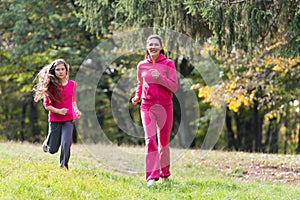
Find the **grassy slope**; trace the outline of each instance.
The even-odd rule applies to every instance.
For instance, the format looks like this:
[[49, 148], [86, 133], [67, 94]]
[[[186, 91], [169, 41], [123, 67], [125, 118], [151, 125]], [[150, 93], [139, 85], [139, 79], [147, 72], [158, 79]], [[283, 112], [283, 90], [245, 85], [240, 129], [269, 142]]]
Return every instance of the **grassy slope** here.
[[[297, 181], [299, 174], [294, 174], [293, 184], [282, 182], [285, 178], [275, 174], [277, 173], [282, 175], [282, 171], [278, 168], [284, 164], [291, 166], [290, 168], [299, 166], [299, 157], [295, 156], [269, 155], [258, 154], [218, 152], [207, 152], [204, 157], [200, 157], [199, 151], [191, 150], [185, 151], [184, 156], [172, 163], [172, 173], [171, 180], [167, 183], [158, 182], [154, 188], [147, 189], [143, 174], [126, 174], [115, 172], [96, 161], [86, 150], [82, 145], [72, 145], [72, 156], [70, 162], [70, 171], [61, 170], [58, 166], [59, 154], [51, 155], [42, 152], [40, 145], [12, 143], [0, 143], [0, 174], [1, 178], [0, 189], [0, 199], [209, 199], [213, 200], [220, 199], [268, 199], [277, 200], [299, 199], [300, 195], [299, 185]], [[268, 175], [274, 177], [268, 180], [267, 176], [268, 170], [264, 170], [273, 168], [277, 170]], [[260, 173], [254, 173], [253, 168], [258, 168]], [[144, 152], [143, 148], [136, 148], [137, 151]], [[261, 166], [273, 166], [268, 168]]]

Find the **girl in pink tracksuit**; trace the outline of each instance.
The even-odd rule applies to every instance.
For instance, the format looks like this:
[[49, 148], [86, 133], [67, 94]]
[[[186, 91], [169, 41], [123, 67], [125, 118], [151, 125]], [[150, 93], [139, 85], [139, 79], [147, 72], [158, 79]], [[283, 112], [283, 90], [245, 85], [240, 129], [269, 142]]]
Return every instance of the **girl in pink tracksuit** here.
[[[170, 134], [173, 124], [173, 108], [172, 99], [173, 93], [178, 89], [178, 81], [176, 73], [176, 69], [173, 60], [167, 59], [162, 48], [162, 40], [160, 36], [156, 35], [150, 35], [147, 40], [147, 48], [144, 60], [139, 63], [137, 67], [137, 79], [138, 81], [136, 93], [131, 102], [136, 105], [140, 99], [142, 99], [141, 106], [141, 116], [145, 134], [146, 154], [146, 179], [148, 187], [152, 186], [159, 178], [163, 178], [165, 181], [170, 175], [170, 153], [169, 146]], [[158, 137], [158, 145], [157, 143], [156, 134]]]

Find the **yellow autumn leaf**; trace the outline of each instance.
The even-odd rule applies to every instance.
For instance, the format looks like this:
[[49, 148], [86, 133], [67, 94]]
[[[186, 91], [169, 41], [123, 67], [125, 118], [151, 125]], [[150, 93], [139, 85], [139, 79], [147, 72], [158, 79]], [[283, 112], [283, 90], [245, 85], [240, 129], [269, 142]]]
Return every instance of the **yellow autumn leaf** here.
[[199, 98], [203, 97], [206, 98], [210, 96], [210, 91], [208, 87], [206, 86], [207, 87], [203, 87], [198, 90], [198, 96]]
[[265, 62], [267, 65], [272, 63], [273, 59], [271, 57], [267, 57], [269, 58], [266, 58]]
[[255, 92], [256, 94], [255, 90], [253, 90], [250, 95], [250, 97], [252, 100], [255, 99]]
[[249, 98], [245, 98], [243, 102], [245, 106], [249, 106], [250, 105], [250, 101]]
[[276, 71], [283, 71], [281, 70], [285, 67], [278, 65], [277, 65], [273, 67], [273, 70]]
[[255, 70], [257, 72], [261, 72], [263, 70], [259, 67], [256, 67]]
[[236, 98], [232, 98], [228, 106], [230, 110], [235, 111], [233, 112], [238, 112], [239, 108], [241, 105], [242, 104], [238, 101], [237, 100]]
[[207, 48], [203, 48], [200, 52], [201, 55], [204, 56], [209, 54], [209, 49]]

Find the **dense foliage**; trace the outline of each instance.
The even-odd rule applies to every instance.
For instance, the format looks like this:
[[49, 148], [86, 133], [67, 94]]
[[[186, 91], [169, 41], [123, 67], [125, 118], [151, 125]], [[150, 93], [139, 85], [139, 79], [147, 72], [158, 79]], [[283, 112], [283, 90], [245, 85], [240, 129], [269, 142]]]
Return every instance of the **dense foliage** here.
[[0, 80], [1, 104], [0, 112], [1, 124], [0, 131], [2, 139], [17, 140], [26, 140], [34, 142], [40, 142], [47, 132], [47, 114], [40, 104], [35, 104], [32, 97], [32, 88], [34, 84], [34, 79], [38, 72], [42, 67], [58, 57], [66, 59], [71, 64], [71, 78], [75, 77], [77, 68], [88, 53], [97, 43], [95, 37], [91, 34], [85, 31], [83, 27], [78, 26], [79, 20], [76, 16], [77, 9], [72, 1], [53, 1], [49, 2], [16, 0], [8, 0], [6, 1], [1, 1], [0, 12], [0, 33], [1, 37], [0, 50], [1, 66], [0, 70], [1, 76]]
[[[79, 0], [75, 1], [84, 9], [80, 15], [81, 23], [86, 25], [87, 29], [94, 33], [101, 34], [110, 34], [117, 30], [123, 30], [136, 27], [149, 27], [169, 29], [185, 33], [201, 43], [204, 47], [204, 51], [209, 52], [212, 57], [219, 64], [223, 82], [212, 87], [200, 81], [192, 88], [199, 91], [200, 102], [215, 104], [221, 102], [215, 99], [226, 100], [228, 108], [226, 120], [226, 139], [228, 148], [252, 151], [276, 152], [280, 150], [284, 152], [294, 151], [298, 141], [299, 133], [299, 85], [300, 2], [296, 0], [278, 1], [259, 1], [255, 0], [247, 1], [222, 1], [218, 0], [210, 1], [195, 1], [191, 0], [177, 1], [137, 1], [133, 0], [121, 1], [93, 1]], [[109, 21], [114, 22], [103, 28], [108, 23], [101, 16], [109, 16]], [[92, 5], [96, 5], [98, 9], [91, 9]], [[191, 75], [196, 82], [197, 77]]]
[[[195, 84], [191, 89], [198, 93], [201, 115], [196, 122], [199, 126], [195, 140], [191, 147], [200, 147], [209, 123], [208, 114], [224, 100], [227, 106], [226, 126], [217, 147], [237, 150], [292, 153], [300, 151], [299, 99], [300, 43], [300, 0], [265, 1], [255, 0], [205, 1], [183, 0], [178, 1], [162, 0], [126, 0], [122, 1], [100, 0], [53, 1], [49, 2], [17, 0], [3, 0], [0, 7], [0, 26], [1, 44], [0, 48], [1, 68], [0, 89], [1, 97], [0, 117], [1, 121], [0, 132], [3, 139], [38, 141], [46, 134], [46, 113], [42, 107], [33, 103], [31, 91], [34, 77], [39, 69], [56, 57], [65, 58], [73, 67], [71, 77], [75, 77], [78, 67], [88, 54], [99, 42], [111, 37], [116, 33], [137, 28], [152, 27], [156, 30], [170, 29], [191, 37], [201, 45], [201, 53], [209, 54], [218, 66], [222, 81], [212, 85], [207, 85], [186, 56], [169, 52], [169, 56], [175, 60], [178, 72]], [[110, 107], [111, 95], [115, 84], [124, 73], [133, 73], [137, 62], [144, 56], [142, 54], [126, 55], [115, 61], [113, 68], [106, 69], [98, 84], [96, 95], [96, 109], [99, 122], [114, 143], [141, 144], [142, 140], [130, 138], [116, 127]], [[138, 109], [131, 108], [132, 117], [138, 121]], [[176, 120], [181, 113], [175, 113]], [[179, 122], [175, 120], [175, 130]], [[175, 106], [175, 111], [179, 109]]]

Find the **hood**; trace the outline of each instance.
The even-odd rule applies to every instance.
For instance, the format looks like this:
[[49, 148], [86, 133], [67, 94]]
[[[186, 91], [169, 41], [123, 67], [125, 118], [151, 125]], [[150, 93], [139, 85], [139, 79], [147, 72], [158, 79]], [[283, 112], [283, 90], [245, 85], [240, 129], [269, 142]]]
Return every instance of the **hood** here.
[[[165, 55], [161, 53], [156, 60], [155, 63], [159, 63], [167, 59]], [[148, 55], [146, 59], [148, 63], [153, 63], [152, 59], [150, 55]]]

